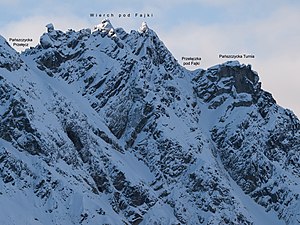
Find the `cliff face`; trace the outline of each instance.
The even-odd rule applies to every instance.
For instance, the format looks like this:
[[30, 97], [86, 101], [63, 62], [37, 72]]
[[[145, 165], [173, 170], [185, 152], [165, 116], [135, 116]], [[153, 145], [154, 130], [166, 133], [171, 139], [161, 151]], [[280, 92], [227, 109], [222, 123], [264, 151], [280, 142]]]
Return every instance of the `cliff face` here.
[[107, 21], [96, 31], [84, 30], [63, 32], [51, 29], [41, 37], [39, 45], [18, 55], [1, 37], [0, 74], [0, 203], [0, 224], [18, 224], [26, 222], [32, 224], [294, 224], [300, 221], [299, 208], [299, 174], [300, 122], [292, 112], [278, 106], [270, 94], [261, 89], [258, 75], [249, 66], [241, 65], [237, 62], [229, 62], [203, 70], [189, 71], [180, 66], [155, 33], [147, 27], [127, 34], [122, 28], [115, 29]]

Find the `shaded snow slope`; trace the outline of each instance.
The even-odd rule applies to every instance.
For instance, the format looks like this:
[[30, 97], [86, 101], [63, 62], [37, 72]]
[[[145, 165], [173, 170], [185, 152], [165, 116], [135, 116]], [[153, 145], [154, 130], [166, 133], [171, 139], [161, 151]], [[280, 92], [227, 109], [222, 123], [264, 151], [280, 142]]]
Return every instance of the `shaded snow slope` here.
[[201, 69], [191, 72], [180, 66], [153, 30], [144, 24], [141, 30], [127, 33], [121, 28], [113, 29], [109, 21], [104, 21], [93, 33], [88, 29], [64, 32], [56, 30], [52, 27], [41, 37], [39, 45], [18, 55], [1, 37], [0, 74], [0, 203], [0, 224], [19, 224], [23, 222], [30, 224], [295, 224], [300, 221], [299, 208], [299, 152], [300, 142], [299, 121], [292, 112], [278, 106], [270, 94], [261, 89], [258, 74], [249, 67], [235, 62], [230, 62], [212, 67], [207, 70]]

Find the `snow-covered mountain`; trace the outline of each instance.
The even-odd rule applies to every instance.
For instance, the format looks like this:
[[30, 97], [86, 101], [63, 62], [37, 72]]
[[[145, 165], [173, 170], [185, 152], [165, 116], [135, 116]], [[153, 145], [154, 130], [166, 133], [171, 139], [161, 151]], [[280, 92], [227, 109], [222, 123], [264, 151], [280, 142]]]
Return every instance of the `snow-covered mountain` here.
[[63, 32], [54, 29], [53, 25], [48, 25], [48, 32], [42, 35], [39, 45], [20, 54], [13, 50], [4, 38], [0, 39], [0, 225], [23, 224], [38, 225], [105, 224], [253, 224], [300, 224], [300, 122], [292, 112], [277, 105], [271, 94], [261, 89], [258, 75], [250, 66], [242, 65], [235, 61], [212, 67], [206, 70], [189, 71], [181, 67], [156, 34], [144, 23], [139, 30], [127, 33], [121, 28], [114, 29], [108, 20], [104, 20], [92, 33], [90, 29]]

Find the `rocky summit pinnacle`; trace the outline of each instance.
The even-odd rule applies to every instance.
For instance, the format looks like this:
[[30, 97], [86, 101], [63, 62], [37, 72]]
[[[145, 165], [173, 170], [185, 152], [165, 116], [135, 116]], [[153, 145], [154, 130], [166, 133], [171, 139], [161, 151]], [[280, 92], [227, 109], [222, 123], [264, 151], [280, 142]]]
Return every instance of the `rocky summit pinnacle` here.
[[144, 21], [139, 29], [139, 32], [143, 33], [147, 32], [149, 28], [148, 27], [147, 23], [145, 22]]
[[293, 112], [278, 106], [271, 94], [262, 89], [258, 75], [250, 66], [234, 61], [191, 72], [181, 66], [159, 38], [144, 22], [138, 31], [125, 32], [122, 28], [114, 28], [108, 20], [103, 20], [92, 33], [91, 29], [60, 31], [55, 29], [53, 25], [47, 25], [48, 32], [43, 34], [38, 45], [19, 54], [11, 48], [4, 38], [0, 38], [0, 224], [42, 224], [46, 225], [101, 224], [159, 224], [163, 225], [178, 224], [297, 224], [300, 220], [299, 210], [300, 178], [300, 122]]

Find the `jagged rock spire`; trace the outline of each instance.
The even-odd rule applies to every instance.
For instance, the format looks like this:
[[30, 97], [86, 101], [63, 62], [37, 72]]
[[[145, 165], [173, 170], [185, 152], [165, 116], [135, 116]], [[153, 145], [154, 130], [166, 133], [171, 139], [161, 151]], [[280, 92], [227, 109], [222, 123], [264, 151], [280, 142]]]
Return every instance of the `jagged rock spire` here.
[[51, 23], [50, 23], [46, 25], [47, 31], [48, 33], [54, 31], [54, 25]]
[[99, 24], [95, 26], [95, 30], [105, 31], [109, 32], [112, 28], [114, 31], [114, 29], [109, 19], [105, 18], [107, 19], [103, 19], [100, 24]]
[[146, 33], [149, 29], [149, 28], [146, 22], [142, 22], [140, 29], [139, 27], [139, 32], [142, 33]]

